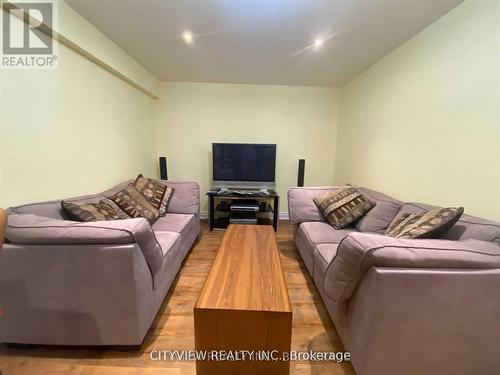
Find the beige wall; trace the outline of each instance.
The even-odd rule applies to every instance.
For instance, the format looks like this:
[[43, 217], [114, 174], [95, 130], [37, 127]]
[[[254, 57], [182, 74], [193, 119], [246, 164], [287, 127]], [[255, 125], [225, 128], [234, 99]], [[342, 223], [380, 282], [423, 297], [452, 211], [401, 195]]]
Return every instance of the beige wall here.
[[[154, 100], [68, 48], [59, 46], [59, 66], [57, 70], [0, 70], [0, 206], [8, 206], [35, 201], [59, 198], [102, 191], [125, 179], [133, 177], [140, 172], [150, 175], [156, 175], [156, 164], [154, 146]], [[116, 52], [115, 61], [123, 58], [121, 50], [103, 41], [107, 49], [105, 53], [110, 63], [114, 47]], [[86, 31], [81, 23], [78, 28], [83, 35]], [[91, 38], [96, 41], [97, 35], [92, 31]], [[147, 71], [138, 74], [148, 78]]]
[[80, 15], [69, 6], [61, 0], [58, 1], [59, 23], [58, 32], [83, 49], [96, 57], [108, 65], [153, 94], [157, 95], [158, 85], [158, 81], [153, 75], [123, 50]]
[[[152, 176], [157, 175], [157, 155], [168, 156], [170, 179], [199, 181], [203, 193], [210, 188], [210, 151], [212, 142], [253, 142], [278, 144], [277, 191], [285, 198], [287, 189], [296, 183], [297, 159], [306, 158], [306, 185], [315, 185], [351, 182], [372, 187], [400, 198], [443, 205], [464, 205], [468, 213], [500, 220], [500, 80], [499, 3], [495, 0], [469, 0], [433, 24], [379, 62], [342, 89], [305, 87], [195, 83], [159, 83], [145, 70], [85, 20], [61, 2], [59, 31], [106, 63], [162, 98], [157, 102], [64, 46], [60, 46], [59, 69], [52, 71], [0, 71], [0, 206], [100, 191], [141, 171]], [[286, 198], [282, 199], [281, 212], [287, 212]], [[206, 198], [201, 209], [206, 210]]]
[[[156, 149], [158, 154], [168, 157], [169, 178], [176, 180], [192, 180], [200, 182], [202, 194], [210, 188], [211, 178], [211, 142], [277, 143], [277, 189], [283, 198], [281, 202], [281, 212], [287, 212], [286, 192], [289, 187], [296, 185], [298, 158], [306, 158], [306, 183], [310, 185], [332, 184], [336, 138], [338, 106], [337, 108], [338, 89], [306, 87], [193, 83], [162, 83], [160, 87], [161, 100], [157, 102], [157, 116]], [[207, 210], [207, 201], [204, 197], [202, 210]]]
[[500, 3], [496, 0], [473, 0], [462, 4], [383, 59], [342, 89], [341, 113], [334, 182], [341, 184], [349, 182], [368, 186], [407, 201], [420, 201], [441, 205], [463, 205], [468, 213], [493, 219], [500, 220]]

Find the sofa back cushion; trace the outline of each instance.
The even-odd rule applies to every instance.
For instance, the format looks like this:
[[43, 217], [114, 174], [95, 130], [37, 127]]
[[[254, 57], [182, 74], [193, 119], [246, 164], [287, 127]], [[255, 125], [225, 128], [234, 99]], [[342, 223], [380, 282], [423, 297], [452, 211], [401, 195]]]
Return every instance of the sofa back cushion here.
[[[23, 205], [16, 207], [12, 207], [9, 209], [9, 213], [24, 214], [30, 214], [42, 217], [59, 220], [70, 220], [72, 219], [68, 212], [62, 209], [61, 205], [62, 201], [60, 200], [53, 201], [48, 201]], [[107, 198], [103, 195], [91, 195], [66, 199], [64, 201], [68, 203], [89, 204], [96, 204]]]
[[194, 182], [179, 182], [156, 180], [161, 182], [170, 187], [174, 190], [168, 205], [167, 213], [192, 214], [199, 216], [200, 206], [200, 188], [198, 183]]
[[395, 199], [387, 195], [364, 187], [356, 187], [357, 190], [377, 205], [375, 206], [356, 222], [355, 227], [359, 232], [366, 232], [383, 233], [387, 229], [394, 218], [404, 204], [404, 202]]
[[[440, 238], [454, 240], [463, 240], [474, 239], [484, 241], [492, 242], [500, 245], [500, 223], [464, 214], [453, 227], [438, 237]], [[427, 204], [411, 202], [404, 205], [395, 217], [394, 220], [407, 213], [418, 213], [435, 208], [436, 206], [427, 205]]]
[[129, 216], [123, 211], [112, 201], [106, 198], [97, 203], [90, 203], [68, 202], [62, 201], [61, 206], [65, 214], [69, 216], [71, 220], [86, 222], [93, 221], [118, 220], [129, 218]]
[[[10, 208], [8, 213], [26, 214], [30, 214], [47, 218], [62, 220], [66, 220], [70, 219], [69, 215], [62, 210], [61, 205], [61, 200], [54, 200], [52, 201], [38, 202]], [[126, 181], [102, 193], [82, 196], [72, 198], [64, 199], [65, 202], [77, 203], [86, 204], [84, 203], [94, 204], [99, 202], [109, 196], [123, 189], [131, 181]]]
[[[176, 191], [172, 196], [167, 209], [167, 213], [194, 214], [199, 216], [200, 206], [200, 189], [198, 184], [194, 182], [176, 182], [160, 180], [155, 180], [172, 188]], [[10, 208], [9, 213], [29, 214], [61, 220], [70, 218], [61, 210], [61, 200], [43, 202], [24, 205]], [[73, 198], [63, 199], [67, 202], [92, 203], [97, 203], [102, 200], [115, 194], [120, 191], [126, 186], [135, 180], [127, 180], [104, 192], [92, 195], [81, 196]]]
[[[49, 201], [37, 203], [28, 204], [20, 206], [8, 208], [8, 214], [29, 214], [47, 218], [52, 219], [60, 220], [69, 219], [69, 215], [65, 212], [63, 210], [61, 206], [61, 200], [55, 201]], [[98, 203], [96, 202], [87, 202], [90, 203]]]
[[304, 222], [327, 221], [314, 202], [314, 199], [320, 196], [339, 189], [342, 187], [328, 186], [322, 186], [318, 187], [293, 187], [288, 190], [288, 208], [290, 221], [294, 224], [299, 224]]
[[459, 240], [474, 239], [493, 242], [500, 245], [500, 223], [468, 215], [463, 215], [459, 221], [448, 231], [440, 237], [453, 240]]

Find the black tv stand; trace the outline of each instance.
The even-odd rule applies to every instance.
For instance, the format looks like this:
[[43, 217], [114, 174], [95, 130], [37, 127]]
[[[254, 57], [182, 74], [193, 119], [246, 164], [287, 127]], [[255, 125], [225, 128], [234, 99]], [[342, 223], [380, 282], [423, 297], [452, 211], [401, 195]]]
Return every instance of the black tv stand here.
[[[226, 229], [229, 223], [269, 225], [273, 225], [274, 230], [277, 232], [279, 215], [279, 195], [274, 191], [268, 190], [266, 193], [258, 190], [219, 190], [206, 192], [209, 199], [209, 222], [210, 230], [217, 229]], [[230, 208], [234, 205], [233, 209]]]

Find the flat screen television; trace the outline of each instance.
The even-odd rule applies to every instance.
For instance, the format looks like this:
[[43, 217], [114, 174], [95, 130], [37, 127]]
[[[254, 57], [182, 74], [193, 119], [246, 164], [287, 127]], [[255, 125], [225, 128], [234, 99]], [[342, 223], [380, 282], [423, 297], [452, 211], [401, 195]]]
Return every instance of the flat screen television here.
[[275, 189], [276, 148], [276, 144], [248, 144], [226, 143], [212, 143], [213, 170], [213, 188], [232, 188], [255, 189]]

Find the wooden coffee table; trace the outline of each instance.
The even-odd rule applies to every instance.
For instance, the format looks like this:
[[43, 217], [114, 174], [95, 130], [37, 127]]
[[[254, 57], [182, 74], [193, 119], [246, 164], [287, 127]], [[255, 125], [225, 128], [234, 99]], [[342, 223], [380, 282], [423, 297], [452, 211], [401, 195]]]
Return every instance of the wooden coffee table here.
[[[198, 360], [196, 366], [198, 375], [211, 374], [289, 374], [289, 362], [282, 359], [282, 353], [290, 351], [291, 343], [292, 311], [275, 238], [272, 226], [244, 225], [229, 225], [219, 250], [194, 309], [195, 337], [195, 349], [212, 355], [211, 360]], [[251, 352], [265, 356], [269, 352], [270, 360], [260, 361], [249, 357]], [[238, 356], [239, 360], [219, 360], [226, 356]]]

